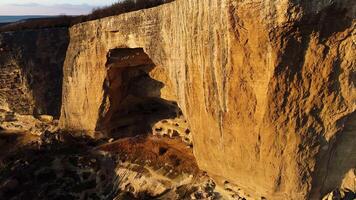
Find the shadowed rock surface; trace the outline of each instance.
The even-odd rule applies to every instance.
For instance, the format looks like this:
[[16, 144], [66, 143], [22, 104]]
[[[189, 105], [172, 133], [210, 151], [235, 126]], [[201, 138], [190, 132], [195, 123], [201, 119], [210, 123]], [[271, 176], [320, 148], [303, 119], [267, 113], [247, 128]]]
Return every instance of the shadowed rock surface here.
[[63, 71], [63, 65], [69, 40], [68, 28], [52, 28], [54, 29], [34, 30], [28, 30], [16, 32], [12, 32], [0, 33], [0, 108], [4, 107], [21, 114], [40, 115], [45, 114], [59, 117], [61, 102]]
[[[108, 143], [104, 140], [95, 140], [77, 133], [73, 134], [66, 132], [45, 133], [40, 137], [27, 137], [31, 134], [0, 132], [0, 142], [6, 140], [6, 144], [16, 144], [16, 148], [7, 145], [7, 153], [3, 153], [5, 148], [0, 147], [2, 151], [0, 167], [0, 199], [36, 199], [40, 200], [53, 199], [100, 199], [104, 200], [113, 199], [117, 200], [162, 199], [183, 199], [201, 198], [220, 199], [221, 195], [215, 190], [215, 184], [211, 179], [198, 169], [192, 151], [188, 149], [178, 141], [150, 137], [148, 138], [143, 137], [119, 140], [113, 143]], [[161, 149], [166, 149], [165, 153]]]

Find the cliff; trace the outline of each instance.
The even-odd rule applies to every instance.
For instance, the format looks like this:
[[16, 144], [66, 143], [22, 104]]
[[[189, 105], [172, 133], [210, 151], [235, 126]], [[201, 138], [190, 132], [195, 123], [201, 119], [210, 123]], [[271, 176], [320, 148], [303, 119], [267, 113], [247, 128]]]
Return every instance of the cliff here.
[[[132, 76], [123, 73], [135, 67], [120, 65], [123, 61], [112, 61], [113, 51], [142, 48], [155, 65], [154, 69], [146, 70], [147, 75], [163, 84], [159, 91], [159, 98], [177, 102], [192, 130], [194, 153], [200, 168], [231, 183], [235, 184], [256, 196], [261, 196], [273, 199], [315, 199], [337, 187], [341, 187], [343, 179], [347, 173], [352, 173], [356, 165], [355, 131], [355, 42], [355, 5], [352, 1], [342, 0], [331, 3], [327, 1], [208, 1], [178, 0], [172, 3], [155, 8], [102, 19], [77, 25], [70, 29], [70, 42], [64, 67], [63, 102], [60, 122], [63, 128], [87, 130], [105, 130], [107, 118], [128, 95], [123, 77]], [[137, 60], [130, 53], [117, 55], [126, 59]], [[117, 66], [109, 65], [113, 62], [118, 62]], [[143, 88], [148, 82], [142, 82]]]
[[[192, 146], [199, 168], [207, 172], [221, 185], [238, 190], [243, 189], [248, 195], [258, 199], [317, 199], [336, 188], [355, 190], [356, 146], [356, 92], [355, 88], [356, 44], [356, 5], [350, 0], [324, 1], [266, 0], [195, 0], [177, 0], [171, 3], [153, 8], [87, 22], [73, 26], [69, 31], [69, 45], [66, 52], [66, 30], [13, 33], [0, 34], [0, 44], [7, 43], [15, 45], [10, 52], [1, 46], [0, 62], [1, 72], [9, 78], [0, 77], [0, 81], [20, 89], [0, 89], [0, 103], [20, 113], [47, 113], [56, 115], [56, 108], [61, 104], [60, 128], [71, 130], [84, 130], [95, 137], [98, 132], [108, 137], [118, 138], [150, 133], [181, 137], [188, 145]], [[62, 99], [58, 100], [61, 65], [64, 56]], [[29, 74], [39, 74], [39, 78], [29, 79]], [[17, 48], [15, 44], [27, 44], [28, 47]], [[35, 65], [30, 64], [35, 57], [39, 63]], [[50, 90], [56, 94], [45, 97]], [[6, 80], [18, 80], [14, 85]], [[22, 97], [21, 101], [15, 100], [15, 96]], [[23, 40], [31, 37], [30, 42]], [[25, 64], [17, 64], [23, 60]], [[26, 69], [33, 69], [30, 73]]]
[[63, 72], [63, 65], [69, 40], [68, 28], [55, 28], [54, 29], [32, 30], [0, 33], [0, 106], [7, 110], [11, 110], [20, 114], [35, 115], [47, 114], [55, 116], [59, 118], [61, 103], [61, 95]]

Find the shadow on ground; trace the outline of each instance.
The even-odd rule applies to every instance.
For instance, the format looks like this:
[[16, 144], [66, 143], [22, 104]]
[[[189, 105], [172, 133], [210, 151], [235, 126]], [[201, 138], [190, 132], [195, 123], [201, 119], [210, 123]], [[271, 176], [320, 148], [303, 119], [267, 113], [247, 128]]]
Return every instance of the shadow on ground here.
[[[103, 141], [96, 141], [86, 137], [73, 137], [72, 135], [60, 133], [54, 134], [45, 133], [40, 139], [31, 141], [23, 146], [13, 146], [12, 150], [7, 151], [6, 155], [2, 154], [0, 170], [0, 199], [18, 200], [27, 199], [49, 199], [53, 200], [60, 199], [137, 199], [128, 193], [120, 191], [117, 186], [120, 181], [115, 172], [116, 162], [115, 156], [100, 153], [92, 148], [103, 143]], [[18, 144], [26, 134], [5, 134], [0, 132], [0, 140], [7, 143]], [[142, 194], [139, 199], [151, 199], [148, 195]]]

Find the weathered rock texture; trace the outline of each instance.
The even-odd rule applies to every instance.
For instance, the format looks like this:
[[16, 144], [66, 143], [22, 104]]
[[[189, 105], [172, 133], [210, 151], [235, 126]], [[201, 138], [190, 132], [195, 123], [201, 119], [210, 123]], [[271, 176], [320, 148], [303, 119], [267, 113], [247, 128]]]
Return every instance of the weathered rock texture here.
[[59, 117], [61, 101], [61, 93], [62, 83], [63, 65], [69, 40], [68, 34], [68, 30], [64, 28], [54, 28], [56, 29], [33, 30], [14, 32], [0, 33], [0, 106], [5, 107], [21, 114], [49, 114]]
[[[356, 165], [356, 117], [355, 66], [356, 32], [355, 28], [356, 6], [352, 0], [323, 1], [315, 0], [246, 1], [230, 0], [178, 0], [172, 3], [155, 8], [102, 19], [77, 25], [70, 29], [70, 42], [64, 67], [63, 102], [60, 123], [63, 128], [91, 130], [106, 129], [101, 124], [115, 103], [108, 93], [114, 84], [126, 84], [118, 79], [113, 83], [110, 77], [109, 52], [115, 49], [142, 48], [156, 66], [145, 74], [165, 85], [160, 90], [160, 98], [177, 102], [192, 129], [194, 152], [200, 168], [241, 187], [253, 195], [276, 199], [316, 199], [342, 184], [345, 174], [352, 172]], [[125, 93], [118, 89], [115, 96]], [[118, 78], [123, 75], [118, 71]]]

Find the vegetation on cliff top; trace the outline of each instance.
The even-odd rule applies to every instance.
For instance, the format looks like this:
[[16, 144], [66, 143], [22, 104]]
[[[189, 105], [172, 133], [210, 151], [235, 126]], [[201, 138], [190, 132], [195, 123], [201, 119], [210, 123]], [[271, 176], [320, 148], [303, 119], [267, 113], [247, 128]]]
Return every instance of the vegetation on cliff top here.
[[99, 8], [94, 9], [91, 14], [78, 16], [62, 16], [47, 18], [35, 19], [31, 19], [24, 21], [8, 24], [0, 27], [0, 32], [15, 31], [30, 29], [41, 29], [46, 28], [65, 27], [69, 27], [79, 23], [98, 19], [110, 16], [112, 16], [134, 11], [154, 7], [162, 4], [167, 3], [174, 1], [175, 0], [124, 0], [113, 4], [110, 6]]

